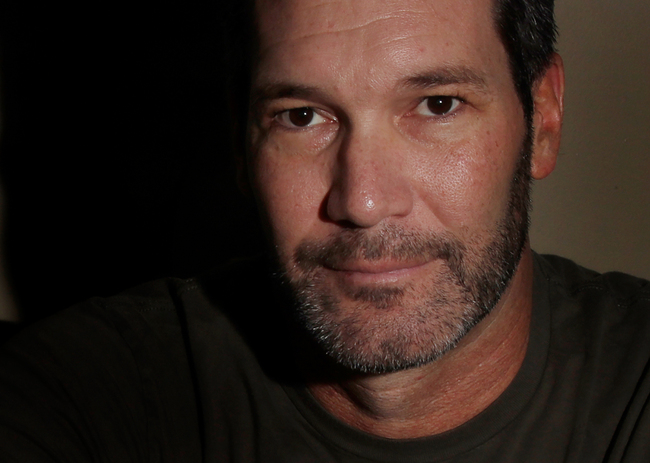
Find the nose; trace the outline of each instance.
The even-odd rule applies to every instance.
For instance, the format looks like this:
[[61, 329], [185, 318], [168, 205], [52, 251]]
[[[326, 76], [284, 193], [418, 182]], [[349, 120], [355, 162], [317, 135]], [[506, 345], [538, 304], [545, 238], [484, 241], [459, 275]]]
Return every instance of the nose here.
[[326, 212], [330, 220], [353, 227], [370, 228], [389, 218], [407, 216], [413, 208], [412, 186], [404, 169], [404, 152], [400, 150], [400, 141], [396, 135], [393, 139], [388, 136], [378, 137], [373, 134], [349, 133], [344, 140], [338, 153], [330, 190], [326, 201]]

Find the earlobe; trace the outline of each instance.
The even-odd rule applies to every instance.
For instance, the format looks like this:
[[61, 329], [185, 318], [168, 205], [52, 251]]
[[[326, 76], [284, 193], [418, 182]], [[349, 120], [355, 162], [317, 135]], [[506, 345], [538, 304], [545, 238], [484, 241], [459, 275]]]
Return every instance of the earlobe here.
[[564, 71], [562, 59], [558, 54], [554, 54], [551, 63], [545, 73], [536, 84], [533, 95], [535, 108], [533, 125], [535, 134], [531, 166], [531, 174], [534, 179], [543, 179], [551, 173], [555, 166], [560, 144], [563, 115], [564, 83]]

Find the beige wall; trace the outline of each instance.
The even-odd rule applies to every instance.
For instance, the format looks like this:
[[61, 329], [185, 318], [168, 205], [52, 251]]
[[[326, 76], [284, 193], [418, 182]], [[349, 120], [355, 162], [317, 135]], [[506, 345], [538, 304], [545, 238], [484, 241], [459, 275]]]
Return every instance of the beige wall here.
[[554, 253], [569, 257], [584, 265], [601, 271], [618, 269], [650, 279], [650, 0], [556, 0], [557, 16], [560, 32], [559, 49], [564, 58], [566, 71], [566, 108], [563, 141], [556, 171], [548, 178], [535, 184], [531, 241], [536, 251]]

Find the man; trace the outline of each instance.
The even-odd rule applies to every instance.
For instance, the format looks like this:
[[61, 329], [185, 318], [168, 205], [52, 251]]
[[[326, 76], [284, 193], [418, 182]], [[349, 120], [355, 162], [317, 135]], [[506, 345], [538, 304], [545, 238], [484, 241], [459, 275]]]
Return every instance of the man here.
[[246, 166], [241, 179], [256, 199], [269, 237], [274, 278], [258, 261], [237, 264], [197, 280], [155, 282], [107, 300], [92, 300], [15, 339], [1, 358], [1, 448], [16, 461], [80, 461], [459, 462], [646, 461], [650, 453], [647, 415], [650, 303], [647, 282], [618, 274], [598, 275], [559, 258], [543, 258], [532, 253], [527, 239], [529, 179], [542, 179], [553, 170], [558, 150], [563, 107], [563, 61], [553, 53], [554, 28], [551, 2], [492, 0], [335, 1], [259, 0], [255, 7], [256, 38], [252, 60]]

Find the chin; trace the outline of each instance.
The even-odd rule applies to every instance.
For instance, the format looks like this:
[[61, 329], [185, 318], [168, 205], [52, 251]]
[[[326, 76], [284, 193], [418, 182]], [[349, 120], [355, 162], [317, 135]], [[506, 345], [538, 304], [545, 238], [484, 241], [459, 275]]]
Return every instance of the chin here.
[[471, 293], [459, 283], [452, 270], [446, 267], [444, 272], [432, 275], [417, 283], [407, 282], [401, 285], [359, 287], [353, 292], [339, 289], [317, 274], [299, 283], [294, 279], [293, 284], [297, 314], [303, 325], [322, 350], [339, 365], [354, 372], [374, 374], [392, 372], [417, 367], [435, 361], [455, 346], [471, 328], [482, 320], [490, 312], [484, 307], [473, 302]]

